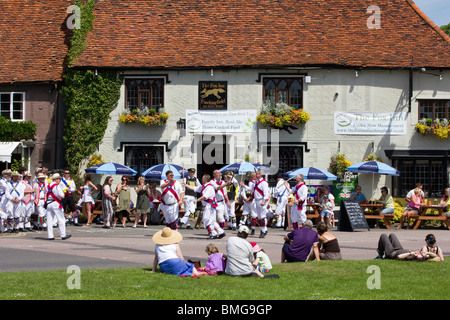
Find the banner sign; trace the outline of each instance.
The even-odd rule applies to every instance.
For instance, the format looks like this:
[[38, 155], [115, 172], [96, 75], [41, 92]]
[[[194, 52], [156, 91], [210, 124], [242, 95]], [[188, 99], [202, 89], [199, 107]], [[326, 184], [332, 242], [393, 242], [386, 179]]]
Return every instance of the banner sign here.
[[257, 110], [210, 111], [186, 110], [186, 128], [189, 133], [205, 133], [250, 132], [256, 129], [256, 124]]
[[407, 113], [403, 112], [389, 113], [374, 113], [364, 112], [360, 113], [340, 112], [334, 112], [334, 134], [351, 135], [407, 135]]

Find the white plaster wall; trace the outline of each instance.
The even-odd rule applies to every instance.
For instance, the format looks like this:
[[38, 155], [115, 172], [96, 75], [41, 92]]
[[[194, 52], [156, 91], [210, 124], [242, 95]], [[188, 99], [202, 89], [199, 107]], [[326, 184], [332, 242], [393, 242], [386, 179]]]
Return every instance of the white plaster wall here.
[[[290, 134], [284, 131], [279, 132], [280, 141], [296, 143], [307, 142], [310, 152], [304, 153], [304, 166], [313, 166], [328, 170], [331, 155], [339, 152], [344, 153], [352, 163], [361, 162], [372, 151], [389, 163], [384, 153], [385, 149], [449, 149], [448, 142], [439, 141], [433, 137], [424, 137], [417, 133], [414, 127], [418, 120], [418, 99], [450, 99], [450, 72], [444, 72], [442, 81], [439, 77], [414, 71], [414, 85], [412, 109], [408, 117], [408, 135], [398, 136], [334, 135], [333, 116], [335, 111], [364, 112], [408, 112], [409, 71], [405, 70], [361, 71], [357, 78], [354, 70], [317, 69], [300, 71], [313, 77], [311, 83], [304, 83], [304, 109], [311, 114], [311, 118], [307, 124]], [[111, 118], [103, 141], [99, 148], [99, 152], [108, 161], [124, 163], [124, 153], [116, 151], [120, 148], [120, 142], [168, 142], [173, 149], [171, 153], [166, 153], [164, 162], [182, 163], [187, 167], [196, 165], [193, 143], [194, 136], [188, 132], [185, 137], [179, 137], [179, 132], [176, 128], [176, 122], [181, 118], [185, 118], [185, 109], [198, 109], [198, 80], [228, 81], [228, 109], [260, 109], [262, 104], [262, 83], [256, 81], [259, 73], [269, 72], [265, 70], [230, 70], [229, 72], [214, 69], [212, 77], [210, 70], [191, 71], [145, 72], [142, 75], [167, 74], [170, 82], [165, 85], [164, 103], [165, 109], [171, 116], [164, 127], [146, 127], [139, 125], [123, 125], [118, 120], [118, 115], [124, 111], [124, 85], [118, 107], [111, 114]], [[229, 134], [228, 142], [230, 146], [230, 161], [240, 160], [247, 151], [247, 145], [251, 142], [250, 156], [252, 160], [260, 160], [261, 156], [257, 151], [257, 145], [250, 134]], [[391, 185], [390, 177], [381, 176], [375, 178], [375, 186]], [[360, 181], [364, 189], [371, 189], [372, 177], [360, 175]], [[270, 70], [271, 73], [296, 73], [298, 71]], [[265, 129], [260, 124], [257, 129]]]

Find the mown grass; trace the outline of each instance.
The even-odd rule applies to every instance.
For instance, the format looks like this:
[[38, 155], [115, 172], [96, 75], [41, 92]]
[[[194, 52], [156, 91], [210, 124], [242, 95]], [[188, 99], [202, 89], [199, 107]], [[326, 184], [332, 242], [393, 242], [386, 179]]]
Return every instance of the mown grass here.
[[[447, 293], [450, 283], [449, 262], [437, 263], [428, 262], [424, 263], [386, 260], [370, 260], [360, 261], [349, 260], [345, 261], [329, 261], [283, 264], [275, 264], [272, 273], [280, 274], [280, 279], [238, 278], [223, 275], [219, 276], [203, 277], [199, 279], [185, 278], [158, 273], [149, 273], [150, 268], [98, 269], [81, 270], [81, 289], [68, 289], [67, 280], [71, 275], [65, 271], [8, 272], [0, 273], [0, 299], [5, 300], [55, 300], [139, 300], [143, 299], [158, 300], [335, 300], [339, 299], [358, 300], [380, 299], [385, 300], [407, 300], [412, 299], [435, 300], [449, 299]], [[380, 271], [380, 289], [368, 289], [367, 280], [374, 274], [367, 272], [368, 266], [377, 265]]]

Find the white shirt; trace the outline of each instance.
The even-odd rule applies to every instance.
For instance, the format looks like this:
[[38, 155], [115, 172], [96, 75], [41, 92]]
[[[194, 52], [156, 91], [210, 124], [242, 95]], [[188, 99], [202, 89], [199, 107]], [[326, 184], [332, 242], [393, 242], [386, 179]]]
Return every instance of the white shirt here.
[[223, 180], [218, 181], [216, 180], [211, 180], [212, 183], [216, 190], [216, 201], [221, 201], [225, 200], [225, 195], [227, 195], [227, 192], [226, 187], [223, 188], [219, 190], [216, 188], [225, 183]]
[[[296, 185], [293, 189], [292, 188], [290, 193], [294, 194], [297, 193], [298, 198], [300, 202], [302, 201], [306, 201], [308, 193], [308, 189], [306, 185], [304, 183], [304, 185], [298, 188], [298, 185]], [[302, 212], [306, 210], [306, 206], [303, 206], [302, 211]], [[294, 198], [297, 199], [297, 197]]]
[[7, 189], [5, 194], [8, 200], [17, 199], [21, 200], [24, 196], [25, 186], [21, 181], [13, 182], [15, 181], [11, 180], [7, 183]]
[[[60, 184], [58, 184], [55, 182], [46, 185], [46, 193], [48, 194], [49, 189], [52, 188], [52, 194], [56, 197], [57, 197], [60, 202], [64, 196], [64, 193], [62, 188]], [[48, 195], [48, 199], [49, 198], [56, 201], [52, 196]]]
[[[206, 200], [212, 200], [213, 200], [216, 194], [214, 186], [210, 181], [203, 186], [199, 186], [194, 188], [194, 191], [202, 194], [200, 195], [206, 198], [205, 199], [205, 200], [202, 200], [202, 205], [205, 206], [209, 204]], [[202, 190], [203, 188], [203, 192]]]
[[[74, 193], [76, 190], [76, 186], [74, 180], [71, 178], [70, 178], [67, 180], [66, 180], [63, 178], [62, 177], [60, 184], [62, 188], [65, 193]], [[64, 182], [68, 183], [67, 184], [67, 187], [66, 185]]]
[[287, 197], [289, 193], [287, 191], [286, 193], [287, 189], [285, 185], [285, 183], [286, 181], [283, 179], [282, 179], [277, 183], [274, 195], [276, 197]]
[[[23, 179], [25, 180], [22, 180], [23, 185], [24, 183], [25, 189], [24, 191], [34, 191], [34, 182], [32, 181], [28, 182], [30, 181]], [[22, 201], [25, 203], [29, 203], [30, 201], [34, 201], [35, 197], [35, 193], [33, 192], [34, 193], [26, 194], [22, 199]]]
[[155, 249], [158, 259], [158, 264], [170, 259], [178, 258], [177, 254], [176, 253], [176, 244], [162, 245], [158, 245], [158, 243], [155, 247]]
[[[260, 180], [255, 180], [253, 184], [252, 185], [252, 192], [255, 200], [261, 200], [268, 201], [270, 197], [270, 192], [268, 184], [262, 177]], [[261, 190], [263, 194], [261, 194], [257, 189]]]
[[[178, 201], [175, 196], [171, 191], [167, 190], [166, 195], [162, 196], [162, 200], [168, 205], [177, 203], [181, 198], [181, 194], [184, 193], [181, 185], [176, 179], [173, 185], [173, 189], [178, 196]], [[162, 180], [160, 184], [160, 186], [168, 182], [168, 180]], [[165, 187], [167, 188], [162, 189], [162, 194], [164, 193], [164, 189], [165, 191], [169, 186]]]

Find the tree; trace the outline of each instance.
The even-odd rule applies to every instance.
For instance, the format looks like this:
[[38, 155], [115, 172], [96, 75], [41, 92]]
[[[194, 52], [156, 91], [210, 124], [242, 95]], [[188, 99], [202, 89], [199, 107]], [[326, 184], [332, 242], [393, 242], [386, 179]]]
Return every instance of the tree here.
[[450, 36], [450, 23], [446, 25], [440, 27], [446, 34]]

